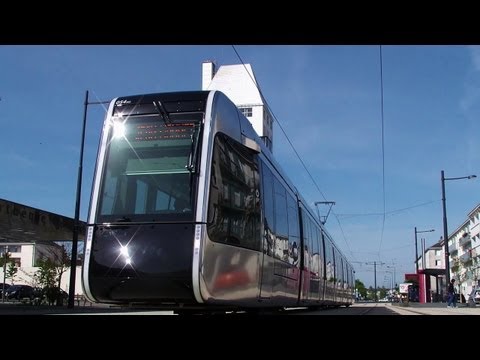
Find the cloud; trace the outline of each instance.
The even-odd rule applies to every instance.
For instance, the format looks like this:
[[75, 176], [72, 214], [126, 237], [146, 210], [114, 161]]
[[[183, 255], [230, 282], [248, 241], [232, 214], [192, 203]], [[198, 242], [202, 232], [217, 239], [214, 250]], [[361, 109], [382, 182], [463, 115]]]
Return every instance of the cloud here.
[[480, 46], [468, 46], [473, 71], [465, 82], [465, 88], [463, 97], [459, 100], [459, 107], [463, 117], [467, 120], [468, 138], [463, 140], [467, 143], [467, 161], [470, 168], [475, 169], [480, 159], [479, 153], [480, 147], [475, 135], [478, 121], [480, 114]]
[[480, 69], [480, 46], [469, 46], [470, 56], [473, 72], [468, 78], [465, 84], [465, 94], [461, 100], [459, 104], [462, 111], [467, 115], [471, 108], [478, 104], [480, 96], [480, 79], [479, 75]]
[[468, 48], [470, 51], [472, 62], [473, 66], [475, 71], [480, 71], [480, 46], [468, 46]]
[[17, 167], [31, 168], [35, 167], [35, 162], [29, 159], [29, 158], [18, 153], [9, 153], [5, 155], [4, 156], [4, 157], [7, 161], [12, 163]]
[[[314, 169], [360, 171], [372, 171], [378, 168], [381, 158], [380, 130], [373, 124], [361, 121], [356, 123], [341, 120], [334, 122], [318, 122], [314, 124], [305, 122], [294, 131], [285, 130], [289, 136], [290, 140], [303, 161]], [[282, 163], [298, 161], [290, 145], [284, 139], [284, 134], [278, 131], [275, 133], [274, 156], [279, 159], [283, 159]]]

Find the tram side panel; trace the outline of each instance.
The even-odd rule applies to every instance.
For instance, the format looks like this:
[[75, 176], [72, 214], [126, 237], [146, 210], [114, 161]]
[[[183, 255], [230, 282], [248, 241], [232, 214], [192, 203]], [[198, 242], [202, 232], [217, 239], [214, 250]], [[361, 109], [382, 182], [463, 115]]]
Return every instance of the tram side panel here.
[[252, 156], [248, 159], [248, 154], [240, 154], [242, 146], [222, 134], [218, 134], [215, 141], [210, 191], [209, 216], [202, 274], [209, 294], [216, 300], [241, 300], [247, 302], [253, 302], [259, 295], [259, 279], [261, 262], [260, 203], [258, 185], [258, 168]]
[[223, 94], [218, 93], [211, 113], [212, 123], [205, 126], [211, 127], [208, 151], [204, 157], [207, 201], [203, 202], [206, 206], [206, 229], [202, 249], [202, 260], [200, 266], [200, 285], [202, 298], [206, 303], [229, 304], [244, 306], [257, 306], [260, 289], [260, 282], [262, 258], [261, 219], [260, 210], [259, 167], [256, 153], [242, 144], [237, 108]]
[[302, 239], [302, 252], [303, 256], [302, 263], [302, 287], [300, 295], [300, 305], [305, 306], [318, 306], [323, 303], [324, 291], [324, 283], [323, 279], [324, 271], [324, 253], [322, 239], [322, 232], [320, 227], [303, 205], [300, 208], [301, 213]]
[[298, 209], [295, 196], [272, 166], [262, 161], [263, 205], [264, 215], [263, 220], [264, 230], [263, 235], [264, 243], [263, 250], [264, 254], [261, 297], [263, 301], [267, 301], [274, 306], [295, 306], [298, 301], [300, 273], [300, 234], [298, 214]]

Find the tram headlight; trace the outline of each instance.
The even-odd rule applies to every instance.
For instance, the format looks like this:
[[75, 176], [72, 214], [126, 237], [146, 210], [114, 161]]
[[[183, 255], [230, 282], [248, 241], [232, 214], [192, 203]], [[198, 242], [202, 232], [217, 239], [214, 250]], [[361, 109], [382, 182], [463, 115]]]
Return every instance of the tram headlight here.
[[120, 254], [127, 258], [130, 258], [128, 251], [128, 247], [126, 246], [121, 246], [120, 250]]
[[116, 139], [121, 138], [125, 136], [125, 125], [123, 121], [114, 121], [113, 124], [113, 137]]
[[126, 246], [121, 246], [119, 252], [120, 250], [120, 256], [123, 257], [124, 261], [125, 261], [125, 265], [131, 265], [132, 261], [131, 257], [129, 253], [128, 247]]

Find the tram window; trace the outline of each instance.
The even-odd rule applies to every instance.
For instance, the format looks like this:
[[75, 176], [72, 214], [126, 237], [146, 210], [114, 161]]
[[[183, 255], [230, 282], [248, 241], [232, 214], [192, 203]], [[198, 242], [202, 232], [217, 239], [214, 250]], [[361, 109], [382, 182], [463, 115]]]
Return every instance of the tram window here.
[[258, 187], [258, 168], [255, 155], [247, 148], [222, 134], [218, 134], [215, 139], [212, 164], [212, 178], [210, 188], [209, 211], [208, 217], [209, 221], [208, 230], [209, 237], [212, 241], [221, 242], [251, 249], [260, 250], [261, 246], [259, 227], [260, 221], [260, 201]]
[[324, 264], [325, 260], [324, 249], [324, 238], [323, 231], [319, 230], [318, 233], [319, 239], [318, 237], [319, 243], [319, 269], [320, 273], [319, 276], [324, 276]]
[[107, 215], [114, 214], [114, 207], [119, 205], [115, 204], [116, 200], [118, 203], [119, 199], [115, 196], [117, 189], [117, 179], [110, 175], [111, 170], [107, 168], [107, 173], [104, 188], [103, 200], [102, 204], [101, 213]]
[[312, 245], [313, 258], [313, 263], [312, 270], [316, 276], [319, 276], [320, 274], [319, 261], [320, 263], [319, 254], [318, 231], [318, 230], [314, 225], [313, 228], [312, 240], [313, 246]]
[[[166, 125], [155, 119], [147, 117], [132, 118], [125, 122], [125, 133], [123, 137], [111, 137], [107, 150], [103, 181], [99, 203], [98, 222], [115, 220], [126, 216], [133, 221], [170, 221], [190, 219], [193, 214], [191, 197], [192, 191], [191, 187], [195, 186], [195, 179], [185, 166], [192, 161], [192, 139], [196, 139], [198, 127], [191, 123], [172, 124]], [[189, 203], [178, 211], [174, 205], [178, 198]]]
[[330, 241], [327, 237], [325, 240], [325, 259], [326, 265], [325, 263], [326, 273], [326, 279], [329, 283], [334, 281], [334, 268], [333, 249]]
[[146, 211], [147, 195], [148, 187], [146, 183], [140, 179], [137, 179], [136, 183], [136, 187], [137, 193], [135, 200], [135, 208], [134, 213], [137, 214], [144, 214]]
[[286, 200], [285, 189], [281, 183], [274, 177], [274, 192], [275, 200], [274, 198], [275, 210], [275, 231], [277, 235], [284, 235], [286, 238], [288, 235], [288, 228], [287, 207]]
[[169, 210], [173, 210], [173, 203], [171, 200], [171, 196], [164, 192], [159, 190], [157, 192], [155, 206], [155, 211]]
[[285, 189], [278, 179], [274, 177], [274, 195], [275, 217], [275, 225], [274, 227], [276, 236], [274, 248], [274, 256], [277, 258], [287, 262], [289, 257], [288, 254], [288, 219], [287, 212], [286, 193]]
[[274, 232], [273, 228], [274, 224], [273, 193], [273, 175], [269, 168], [264, 164], [262, 164], [263, 184], [263, 202], [265, 218], [264, 219], [265, 232], [264, 245], [264, 252], [269, 255], [273, 255], [274, 239]]
[[288, 262], [291, 264], [298, 265], [298, 245], [300, 241], [300, 232], [298, 218], [298, 212], [297, 203], [295, 199], [291, 196], [287, 194], [288, 214]]

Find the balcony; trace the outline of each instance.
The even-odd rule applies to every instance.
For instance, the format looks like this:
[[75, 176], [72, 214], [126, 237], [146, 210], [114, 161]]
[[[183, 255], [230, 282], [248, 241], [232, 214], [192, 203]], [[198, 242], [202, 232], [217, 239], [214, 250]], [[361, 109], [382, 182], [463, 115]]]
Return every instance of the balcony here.
[[463, 236], [459, 239], [459, 245], [463, 247], [464, 246], [470, 243], [471, 243], [471, 236], [467, 234], [463, 234], [465, 235]]
[[454, 252], [458, 250], [457, 246], [455, 242], [453, 242], [448, 248], [450, 253]]
[[465, 263], [466, 263], [472, 260], [471, 253], [469, 252], [467, 252], [463, 254], [459, 257], [460, 262]]

